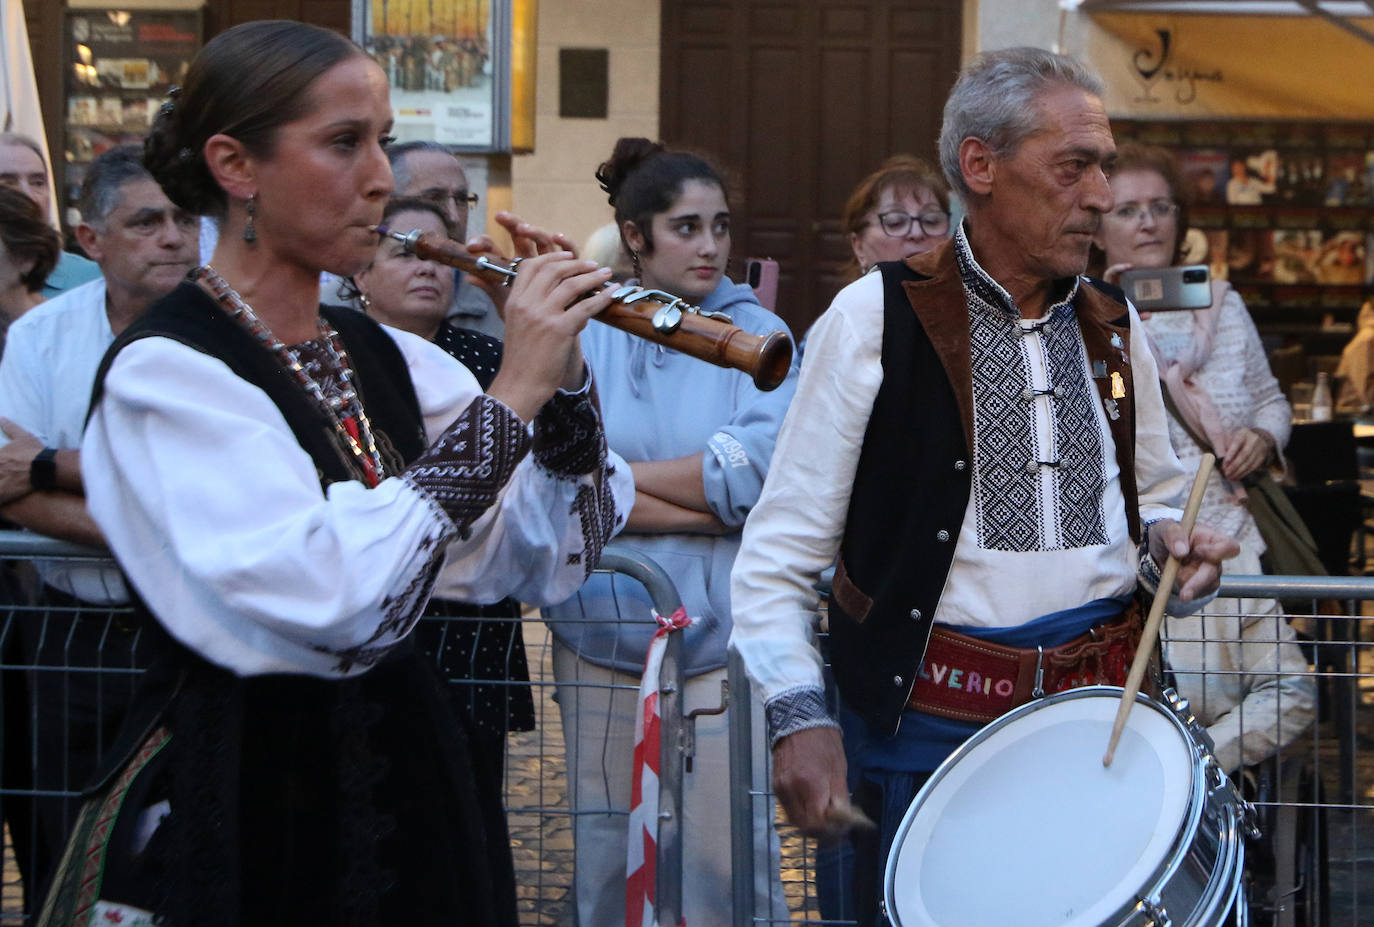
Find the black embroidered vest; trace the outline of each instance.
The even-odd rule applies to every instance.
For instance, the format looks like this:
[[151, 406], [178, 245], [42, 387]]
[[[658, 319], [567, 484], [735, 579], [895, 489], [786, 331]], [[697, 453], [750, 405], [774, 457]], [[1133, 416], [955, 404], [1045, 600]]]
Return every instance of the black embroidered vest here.
[[[967, 298], [951, 242], [905, 263], [881, 263], [884, 283], [883, 378], [864, 437], [830, 602], [829, 656], [842, 700], [878, 730], [895, 734], [929, 638], [933, 616], [950, 569], [972, 487], [973, 396]], [[1089, 362], [1104, 361], [1108, 376], [1093, 379], [1103, 399], [1110, 398], [1111, 373], [1120, 373], [1128, 396], [1119, 402], [1120, 418], [1110, 421], [1131, 537], [1140, 540], [1134, 461], [1134, 404], [1129, 365], [1123, 362], [1123, 351], [1112, 348], [1111, 335], [1130, 345], [1125, 305], [1093, 287], [1080, 286], [1074, 304]]]

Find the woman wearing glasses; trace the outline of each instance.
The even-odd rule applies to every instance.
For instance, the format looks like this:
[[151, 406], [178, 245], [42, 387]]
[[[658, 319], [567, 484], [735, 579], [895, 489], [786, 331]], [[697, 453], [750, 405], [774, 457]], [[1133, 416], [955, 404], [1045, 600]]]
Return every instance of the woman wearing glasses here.
[[[1244, 501], [1243, 481], [1277, 462], [1289, 435], [1291, 410], [1269, 368], [1257, 331], [1239, 295], [1224, 281], [1212, 280], [1213, 305], [1200, 311], [1140, 313], [1170, 407], [1170, 439], [1184, 466], [1196, 468], [1207, 444], [1220, 460], [1210, 479], [1198, 519], [1238, 540], [1241, 553], [1226, 563], [1227, 573], [1258, 574], [1265, 545]], [[1292, 630], [1274, 600], [1221, 599], [1189, 618], [1169, 618], [1164, 630], [1166, 660], [1184, 697], [1188, 698], [1214, 740], [1216, 759], [1228, 772], [1268, 757], [1298, 736], [1312, 720], [1315, 706], [1314, 688]], [[1113, 282], [1128, 268], [1160, 268], [1176, 263], [1187, 217], [1180, 196], [1184, 189], [1176, 163], [1167, 151], [1129, 143], [1121, 145], [1111, 183], [1115, 207], [1104, 216], [1095, 243], [1105, 253], [1106, 279]]]
[[847, 201], [841, 220], [854, 254], [856, 276], [866, 273], [880, 261], [903, 260], [912, 255], [929, 251], [950, 236], [949, 188], [939, 172], [920, 158], [903, 153], [891, 157], [858, 184]]

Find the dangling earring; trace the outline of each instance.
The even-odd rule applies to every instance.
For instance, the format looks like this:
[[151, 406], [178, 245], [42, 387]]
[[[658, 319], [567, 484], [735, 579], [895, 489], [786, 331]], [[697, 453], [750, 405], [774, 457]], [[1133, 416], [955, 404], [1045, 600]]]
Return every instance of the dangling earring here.
[[251, 245], [257, 242], [257, 235], [254, 224], [254, 220], [256, 209], [256, 193], [250, 195], [246, 201], [245, 206], [247, 214], [247, 220], [242, 235], [243, 240]]
[[369, 312], [372, 306], [372, 302], [367, 294], [359, 292], [358, 299], [361, 309], [365, 314]]
[[630, 248], [630, 255], [636, 279], [642, 278], [642, 273], [639, 252]]

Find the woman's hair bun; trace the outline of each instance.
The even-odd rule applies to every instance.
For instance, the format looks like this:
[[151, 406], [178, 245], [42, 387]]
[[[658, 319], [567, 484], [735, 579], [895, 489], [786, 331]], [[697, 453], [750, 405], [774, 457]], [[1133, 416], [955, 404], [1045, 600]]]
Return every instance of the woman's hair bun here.
[[610, 158], [597, 168], [595, 175], [601, 187], [608, 195], [608, 202], [613, 208], [616, 204], [618, 194], [627, 177], [645, 160], [665, 150], [665, 146], [642, 137], [622, 137], [617, 142]]
[[180, 91], [171, 92], [169, 101], [160, 108], [145, 142], [144, 165], [175, 204], [198, 214], [224, 217], [228, 199], [204, 159], [206, 141], [220, 133], [239, 141], [253, 156], [270, 157], [278, 129], [305, 115], [313, 103], [309, 91], [314, 81], [344, 59], [365, 53], [345, 36], [324, 28], [288, 20], [267, 20], [242, 23], [217, 34], [199, 50], [187, 71]]
[[170, 200], [178, 206], [199, 215], [215, 212], [217, 205], [213, 196], [206, 196], [207, 191], [218, 189], [204, 161], [202, 153], [185, 147], [180, 140], [178, 102], [179, 90], [174, 88], [168, 101], [162, 105], [144, 142], [143, 162], [146, 169], [162, 188]]

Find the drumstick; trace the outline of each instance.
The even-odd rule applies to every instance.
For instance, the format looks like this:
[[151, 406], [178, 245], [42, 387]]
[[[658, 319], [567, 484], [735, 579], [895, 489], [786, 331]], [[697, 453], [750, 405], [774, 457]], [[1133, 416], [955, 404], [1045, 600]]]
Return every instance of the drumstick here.
[[876, 825], [864, 812], [847, 801], [830, 804], [825, 810], [825, 816], [826, 824], [832, 827], [836, 833], [844, 834], [852, 830], [869, 831], [876, 830]]
[[[1181, 563], [1171, 552], [1164, 566], [1124, 689], [1107, 748], [1102, 761], [1105, 768], [1110, 766], [1119, 740], [1140, 688], [1159, 629], [1164, 611]], [[1202, 457], [1185, 509], [1181, 525], [1186, 536], [1190, 537], [1200, 508], [1206, 485], [1216, 459], [1213, 453], [1205, 453]]]

